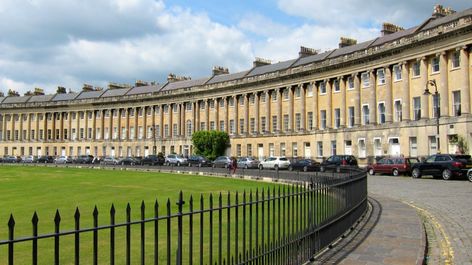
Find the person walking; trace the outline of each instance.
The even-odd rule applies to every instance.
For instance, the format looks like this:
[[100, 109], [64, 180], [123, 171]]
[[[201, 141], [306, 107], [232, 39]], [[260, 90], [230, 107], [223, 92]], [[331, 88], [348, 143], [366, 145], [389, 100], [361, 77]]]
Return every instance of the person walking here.
[[235, 174], [237, 167], [237, 162], [236, 158], [233, 157], [232, 160], [232, 170], [233, 170], [232, 174]]

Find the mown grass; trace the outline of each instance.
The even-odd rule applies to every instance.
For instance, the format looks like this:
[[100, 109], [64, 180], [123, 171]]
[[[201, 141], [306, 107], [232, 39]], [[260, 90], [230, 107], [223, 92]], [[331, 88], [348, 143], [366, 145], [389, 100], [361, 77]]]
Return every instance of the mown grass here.
[[[184, 212], [188, 211], [190, 194], [194, 196], [194, 209], [200, 209], [199, 199], [202, 194], [205, 199], [204, 208], [208, 208], [208, 199], [211, 193], [214, 197], [214, 207], [218, 206], [218, 194], [223, 193], [223, 204], [227, 204], [226, 193], [240, 193], [240, 202], [242, 202], [241, 192], [259, 189], [274, 190], [276, 184], [225, 178], [132, 171], [22, 166], [0, 166], [0, 240], [8, 239], [8, 230], [7, 223], [11, 213], [15, 219], [15, 238], [28, 236], [32, 234], [31, 218], [35, 211], [39, 217], [39, 234], [48, 234], [54, 231], [54, 216], [58, 208], [61, 215], [61, 231], [73, 230], [74, 224], [74, 213], [77, 206], [81, 213], [80, 228], [89, 228], [93, 226], [92, 213], [95, 205], [99, 212], [99, 225], [108, 225], [110, 221], [110, 208], [113, 203], [116, 210], [116, 224], [125, 222], [127, 203], [131, 206], [131, 220], [139, 220], [141, 202], [146, 204], [146, 218], [154, 217], [154, 204], [157, 199], [160, 206], [159, 215], [166, 215], [166, 203], [169, 198], [172, 213], [176, 213], [177, 209], [175, 203], [178, 199], [179, 191], [183, 192], [185, 201]], [[61, 264], [72, 264], [74, 256], [73, 236], [61, 237]], [[15, 244], [15, 264], [31, 264], [31, 242]], [[92, 260], [92, 233], [83, 233], [81, 237], [81, 264], [90, 264]], [[99, 264], [109, 263], [109, 231], [99, 231]], [[52, 264], [53, 252], [53, 239], [40, 240], [39, 264]], [[125, 228], [119, 228], [116, 232], [116, 264], [124, 264], [125, 242]], [[132, 227], [132, 264], [138, 264], [140, 248], [140, 231], [138, 225]], [[153, 258], [153, 223], [147, 223], [146, 228], [146, 263], [150, 263]], [[165, 222], [159, 222], [159, 260], [164, 261], [166, 252], [165, 238], [166, 238]], [[218, 223], [218, 213], [213, 216], [214, 227], [213, 236], [213, 262], [217, 261]], [[205, 214], [204, 229], [205, 259], [208, 259], [209, 245], [209, 216]], [[173, 220], [171, 228], [172, 242], [172, 264], [175, 260], [177, 221]], [[230, 232], [234, 234], [236, 221], [242, 235], [242, 221], [235, 219], [232, 211]], [[6, 264], [7, 248], [4, 244], [0, 249], [0, 264]], [[198, 236], [194, 240], [194, 259], [198, 258]], [[222, 229], [225, 230], [228, 224], [225, 211], [222, 220]], [[200, 224], [196, 215], [193, 227], [197, 232]], [[227, 244], [225, 232], [223, 231], [223, 256]], [[188, 232], [184, 232], [184, 243], [187, 247], [189, 242]], [[235, 242], [234, 238], [230, 241], [231, 249], [234, 249]], [[184, 226], [189, 226], [187, 216], [184, 220]], [[183, 258], [188, 261], [187, 255]]]

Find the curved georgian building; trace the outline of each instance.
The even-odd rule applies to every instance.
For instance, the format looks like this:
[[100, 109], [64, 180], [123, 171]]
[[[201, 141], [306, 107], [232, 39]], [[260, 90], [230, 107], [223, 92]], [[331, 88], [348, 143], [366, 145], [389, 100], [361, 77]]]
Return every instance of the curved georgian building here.
[[[298, 58], [273, 64], [257, 58], [252, 69], [237, 73], [228, 73], [227, 69], [215, 66], [212, 76], [194, 80], [170, 75], [166, 84], [150, 84], [139, 82], [133, 86], [110, 85], [106, 90], [92, 90], [85, 86], [83, 92], [46, 95], [0, 97], [0, 155], [67, 155], [74, 156], [82, 154], [122, 156], [132, 155], [141, 156], [155, 152], [188, 154], [192, 152], [191, 134], [199, 130], [221, 130], [231, 134], [231, 155], [265, 157], [271, 155], [322, 158], [336, 153], [353, 154], [364, 164], [368, 157], [390, 154], [401, 154], [407, 156], [423, 156], [439, 151], [444, 153], [457, 151], [453, 140], [462, 135], [472, 146], [471, 83], [472, 9], [454, 13], [437, 6], [432, 17], [415, 27], [406, 30], [391, 24], [385, 24], [381, 36], [375, 39], [359, 43], [352, 39], [341, 38], [340, 48], [321, 53], [302, 47]], [[424, 93], [427, 87], [433, 95]], [[434, 96], [437, 88], [438, 97]]]

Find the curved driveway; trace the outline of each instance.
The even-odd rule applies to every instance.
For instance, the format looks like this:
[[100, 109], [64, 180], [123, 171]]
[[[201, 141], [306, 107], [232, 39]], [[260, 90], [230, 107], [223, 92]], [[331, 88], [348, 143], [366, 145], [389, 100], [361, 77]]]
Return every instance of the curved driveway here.
[[[445, 181], [426, 177], [421, 179], [414, 179], [407, 177], [377, 176], [369, 176], [368, 181], [369, 192], [371, 196], [379, 195], [388, 197], [405, 202], [416, 208], [426, 221], [426, 227], [428, 232], [429, 242], [432, 238], [437, 242], [430, 243], [434, 249], [430, 249], [430, 262], [427, 264], [447, 264], [449, 260], [453, 264], [472, 264], [472, 183], [462, 180]], [[433, 235], [428, 229], [428, 223], [434, 230]]]

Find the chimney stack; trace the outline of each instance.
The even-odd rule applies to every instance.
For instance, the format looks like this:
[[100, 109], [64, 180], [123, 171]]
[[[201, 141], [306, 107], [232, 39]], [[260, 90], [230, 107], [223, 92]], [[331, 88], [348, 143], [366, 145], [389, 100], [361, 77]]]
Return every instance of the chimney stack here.
[[271, 61], [267, 59], [259, 58], [261, 57], [256, 57], [254, 62], [253, 63], [253, 67], [257, 67], [266, 65], [270, 65], [271, 63]]
[[432, 17], [434, 18], [438, 18], [443, 17], [454, 13], [457, 11], [455, 11], [449, 7], [444, 8], [442, 5], [437, 4], [437, 5], [434, 6]]
[[174, 82], [187, 80], [191, 80], [191, 77], [179, 76], [176, 75], [172, 73], [170, 73], [167, 78], [167, 81], [170, 83]]
[[228, 68], [226, 68], [219, 66], [214, 66], [212, 70], [213, 76], [224, 74], [229, 74], [229, 72]]
[[382, 25], [382, 31], [381, 29], [382, 36], [388, 35], [396, 32], [404, 30], [404, 28], [393, 24], [391, 23], [384, 22]]
[[315, 49], [302, 46], [300, 48], [299, 54], [299, 58], [306, 57], [311, 55], [315, 55], [319, 53], [319, 52], [320, 51]]
[[357, 44], [357, 40], [352, 38], [342, 37], [341, 36], [339, 44], [339, 48], [341, 48], [351, 46]]

